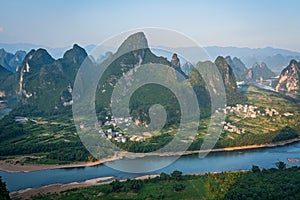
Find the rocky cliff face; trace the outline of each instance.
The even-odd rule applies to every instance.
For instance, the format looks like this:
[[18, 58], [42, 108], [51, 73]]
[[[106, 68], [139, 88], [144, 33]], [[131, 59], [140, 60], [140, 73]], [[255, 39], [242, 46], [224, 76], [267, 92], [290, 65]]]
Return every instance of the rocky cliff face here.
[[26, 52], [24, 51], [18, 51], [14, 54], [6, 52], [3, 48], [1, 49], [0, 50], [0, 65], [1, 65], [8, 70], [12, 72], [16, 72], [17, 68], [21, 65], [24, 58], [26, 54]]
[[298, 62], [295, 60], [291, 60], [290, 64], [284, 69], [282, 71], [279, 78], [275, 88], [276, 91], [282, 91], [287, 92], [300, 94], [300, 62]]
[[238, 103], [243, 103], [246, 99], [246, 97], [240, 93], [239, 93], [237, 89], [238, 89], [236, 81], [236, 76], [235, 78], [234, 72], [232, 68], [226, 61], [224, 57], [219, 56], [215, 61], [215, 63], [218, 69], [221, 74], [225, 88], [227, 103], [229, 105], [234, 105]]
[[[116, 53], [115, 56], [121, 56], [130, 52], [135, 51], [141, 50], [142, 51], [146, 49], [148, 49], [148, 42], [146, 38], [144, 33], [142, 32], [138, 32], [136, 33], [131, 35], [121, 44]], [[142, 58], [144, 56], [144, 52], [142, 56], [141, 54]]]
[[236, 78], [237, 81], [245, 81], [247, 72], [248, 70], [245, 65], [239, 58], [235, 57], [233, 59], [229, 56], [228, 55], [225, 59], [228, 64], [232, 69]]
[[222, 76], [225, 87], [227, 91], [226, 92], [228, 93], [235, 92], [237, 89], [236, 79], [234, 75], [233, 71], [231, 67], [226, 61], [223, 57], [219, 56], [215, 61], [215, 63], [219, 70]]
[[[214, 67], [214, 65], [216, 66], [219, 71], [222, 78], [225, 89], [227, 102], [228, 105], [234, 105], [234, 104], [243, 102], [246, 98], [238, 92], [237, 89], [236, 79], [234, 75], [233, 71], [231, 67], [226, 61], [224, 57], [218, 56], [214, 63], [210, 62], [211, 61], [202, 62], [198, 62], [196, 66], [198, 68], [207, 71], [204, 73], [210, 74], [210, 68]], [[197, 94], [198, 98], [199, 102], [205, 102], [204, 107], [208, 105], [209, 99], [209, 94], [207, 88], [207, 87], [211, 87], [213, 92], [214, 91], [219, 91], [214, 88], [216, 87], [214, 82], [218, 80], [214, 80], [214, 76], [212, 76], [212, 80], [209, 81], [209, 83], [205, 83], [204, 79], [201, 76], [196, 70], [192, 70], [189, 79]], [[207, 85], [205, 84], [209, 84], [209, 86]]]
[[249, 68], [249, 70], [246, 77], [249, 80], [255, 81], [258, 80], [263, 80], [274, 77], [275, 75], [275, 73], [270, 70], [264, 62], [260, 63], [262, 64], [256, 63], [254, 64], [250, 70]]
[[18, 76], [19, 93], [22, 98], [22, 112], [33, 114], [48, 114], [65, 112], [66, 110], [70, 110], [70, 105], [72, 105], [72, 86], [77, 72], [82, 62], [88, 56], [84, 49], [75, 44], [72, 49], [68, 50], [61, 59], [56, 60], [52, 58], [50, 54], [44, 49], [32, 50], [26, 55], [20, 68], [17, 74]]

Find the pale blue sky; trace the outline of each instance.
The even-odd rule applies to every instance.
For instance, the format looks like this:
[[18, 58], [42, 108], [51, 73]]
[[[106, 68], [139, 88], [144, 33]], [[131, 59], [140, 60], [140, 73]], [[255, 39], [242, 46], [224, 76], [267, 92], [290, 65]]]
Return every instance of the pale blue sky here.
[[264, 47], [269, 46], [300, 51], [300, 17], [299, 13], [300, 7], [300, 1], [294, 0], [184, 0], [150, 0], [146, 1], [138, 0], [95, 0], [91, 1], [77, 0], [0, 0], [0, 43], [30, 43], [57, 47], [68, 46], [74, 43], [79, 43], [80, 45], [97, 44], [111, 36], [127, 30], [144, 27], [158, 27], [176, 30], [196, 40], [200, 45], [207, 46], [211, 45], [249, 47]]

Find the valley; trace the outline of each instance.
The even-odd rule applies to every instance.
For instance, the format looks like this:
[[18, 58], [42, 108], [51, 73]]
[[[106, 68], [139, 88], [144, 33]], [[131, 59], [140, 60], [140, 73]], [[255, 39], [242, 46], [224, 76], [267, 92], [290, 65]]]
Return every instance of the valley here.
[[[247, 69], [242, 61], [236, 58], [218, 56], [214, 61], [199, 62], [193, 65], [181, 65], [179, 57], [174, 52], [171, 59], [154, 54], [149, 47], [144, 33], [138, 32], [128, 37], [120, 46], [116, 52], [100, 63], [94, 61], [83, 48], [76, 44], [59, 59], [55, 59], [44, 49], [32, 50], [25, 57], [17, 72], [13, 73], [2, 67], [2, 76], [0, 76], [1, 104], [2, 118], [0, 122], [0, 168], [4, 176], [25, 172], [30, 174], [37, 172], [47, 174], [47, 170], [57, 170], [57, 174], [69, 169], [71, 174], [78, 169], [96, 170], [122, 163], [127, 165], [128, 159], [135, 161], [155, 159], [154, 163], [164, 162], [176, 156], [181, 155], [194, 159], [196, 153], [205, 154], [210, 152], [208, 160], [219, 154], [232, 165], [241, 152], [258, 153], [257, 159], [263, 166], [272, 167], [272, 161], [263, 162], [262, 155], [269, 148], [276, 149], [282, 147], [293, 148], [300, 140], [300, 102], [296, 98], [288, 97], [287, 92], [297, 95], [299, 78], [297, 61], [293, 61], [283, 70], [278, 79], [265, 63], [254, 63], [251, 69]], [[168, 73], [166, 77], [161, 74], [155, 74], [158, 78], [190, 85], [194, 91], [197, 99], [201, 118], [197, 121], [190, 121], [182, 126], [183, 130], [198, 126], [196, 136], [189, 138], [191, 142], [186, 151], [171, 150], [164, 152], [158, 152], [175, 138], [179, 139], [178, 146], [187, 142], [187, 138], [177, 138], [181, 114], [180, 106], [175, 94], [167, 88], [154, 84], [145, 85], [135, 91], [129, 102], [129, 116], [113, 116], [111, 108], [111, 98], [119, 80], [123, 75], [128, 79], [143, 65], [150, 65], [154, 64], [168, 66]], [[72, 108], [80, 96], [74, 88], [75, 77], [83, 63], [91, 68], [89, 73], [96, 74], [107, 65], [102, 77], [96, 85], [95, 106], [97, 121], [89, 130], [89, 119], [82, 116], [81, 123], [76, 125]], [[162, 129], [131, 133], [127, 132], [131, 126], [147, 128], [151, 121], [149, 111], [152, 104], [161, 104], [166, 110], [166, 121]], [[97, 158], [88, 151], [82, 140], [79, 130], [96, 132], [95, 136], [120, 148], [113, 151], [105, 146], [98, 149]], [[92, 184], [81, 174], [79, 179], [70, 177], [59, 180], [67, 185], [57, 186], [44, 186], [55, 191], [63, 191], [67, 189], [102, 184], [97, 181]], [[211, 151], [202, 146], [209, 135], [208, 130], [221, 131]], [[215, 98], [221, 97], [217, 79], [223, 84], [226, 104], [213, 105], [211, 95]], [[228, 167], [226, 163], [215, 170], [230, 170], [249, 169], [249, 164], [235, 168]], [[281, 158], [293, 166], [297, 164], [298, 157], [288, 157], [284, 153]], [[185, 191], [186, 184], [176, 183], [176, 190]], [[219, 78], [209, 73], [215, 67], [220, 73]], [[216, 195], [225, 199], [224, 192], [209, 195], [209, 199]], [[72, 180], [87, 180], [68, 187]], [[137, 178], [133, 174], [120, 175], [116, 177]], [[224, 119], [216, 123], [211, 120], [223, 115]], [[42, 186], [38, 178], [33, 187]], [[105, 197], [116, 196], [111, 190]], [[182, 168], [187, 174], [195, 170]], [[90, 83], [86, 82], [81, 86], [87, 89]], [[89, 110], [82, 107], [79, 112], [85, 113]], [[46, 195], [31, 198], [53, 198]], [[25, 187], [15, 185], [9, 182], [16, 189]], [[103, 174], [115, 177], [116, 173]], [[188, 174], [187, 182], [193, 181]], [[227, 176], [235, 176], [233, 171]], [[44, 188], [36, 188], [37, 193]], [[122, 192], [121, 196], [131, 196]], [[90, 177], [98, 178], [93, 173]], [[106, 184], [100, 187], [111, 187]], [[187, 162], [184, 158], [180, 163]], [[127, 52], [128, 48], [135, 50]], [[127, 106], [119, 104], [120, 108]], [[165, 187], [171, 187], [168, 182]], [[54, 183], [49, 179], [48, 184]], [[276, 151], [272, 158], [276, 158]], [[206, 175], [197, 178], [203, 179]], [[176, 169], [176, 163], [172, 169]], [[212, 192], [211, 188], [206, 191]], [[71, 194], [68, 190], [66, 194]]]
[[104, 199], [174, 200], [300, 200], [300, 41], [299, 14], [300, 1], [291, 0], [281, 1], [223, 1], [167, 0], [137, 1], [104, 1], [2, 0], [0, 7], [0, 200], [85, 200]]

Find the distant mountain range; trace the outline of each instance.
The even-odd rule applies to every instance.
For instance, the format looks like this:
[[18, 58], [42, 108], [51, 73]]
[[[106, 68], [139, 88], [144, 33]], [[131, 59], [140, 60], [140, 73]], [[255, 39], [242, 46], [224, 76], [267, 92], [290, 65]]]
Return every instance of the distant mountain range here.
[[211, 48], [207, 48], [207, 50], [210, 54], [214, 56], [221, 55], [229, 55], [234, 56], [239, 58], [245, 63], [248, 68], [252, 66], [256, 63], [260, 63], [264, 62], [271, 70], [278, 73], [279, 72], [285, 67], [283, 66], [287, 66], [292, 59], [300, 60], [300, 53], [292, 51], [270, 47], [253, 49], [247, 48], [225, 47], [209, 47]]
[[[0, 49], [3, 48], [6, 52], [10, 52], [13, 53], [21, 50], [22, 51], [28, 52], [32, 50], [33, 49], [38, 49], [43, 48], [41, 49], [46, 49], [52, 57], [58, 59], [58, 58], [62, 58], [65, 52], [73, 46], [68, 46], [55, 48], [43, 45], [39, 45], [27, 43], [16, 43], [12, 44], [4, 43], [0, 43]], [[95, 52], [99, 55], [106, 55], [104, 54], [108, 51], [112, 51], [113, 49], [109, 47], [101, 48], [97, 47], [97, 52]], [[92, 44], [84, 47], [84, 48], [89, 54], [95, 49], [96, 45]]]
[[[264, 62], [273, 72], [279, 73], [283, 68], [289, 64], [290, 60], [294, 59], [296, 60], [300, 60], [300, 53], [283, 49], [269, 47], [263, 48], [251, 48], [229, 47], [209, 46], [204, 48], [213, 61], [219, 56], [224, 56], [222, 57], [231, 56], [232, 58], [236, 57], [240, 59], [245, 65], [248, 68], [252, 67], [256, 63], [260, 63]], [[66, 50], [72, 48], [69, 46], [58, 48], [53, 48], [41, 45], [38, 45], [22, 43], [10, 44], [0, 43], [0, 48], [4, 48], [8, 52], [15, 52], [21, 50], [28, 52], [33, 49], [41, 48], [46, 49], [52, 57], [57, 58], [61, 58]], [[194, 64], [200, 61], [197, 53], [194, 52], [200, 51], [198, 47], [187, 47], [169, 48], [166, 49], [172, 49], [173, 52], [184, 52], [189, 55], [191, 59], [190, 62]], [[102, 55], [104, 56], [107, 51], [115, 52], [117, 49], [110, 47], [106, 47], [104, 48], [97, 48], [97, 55]], [[95, 49], [96, 45], [92, 44], [84, 47], [89, 55]], [[163, 49], [165, 47], [158, 47]], [[100, 58], [95, 58], [96, 60]]]
[[[22, 98], [22, 103], [19, 109], [24, 113], [34, 114], [38, 115], [45, 114], [64, 113], [71, 110], [71, 105], [73, 104], [72, 93], [72, 88], [74, 83], [75, 77], [82, 62], [87, 58], [95, 71], [103, 67], [103, 63], [95, 62], [99, 59], [109, 64], [109, 68], [104, 72], [103, 77], [99, 82], [96, 94], [96, 109], [101, 118], [110, 114], [109, 105], [112, 92], [117, 80], [125, 73], [136, 68], [141, 64], [154, 63], [158, 63], [166, 65], [170, 67], [171, 71], [182, 74], [186, 81], [190, 82], [196, 92], [202, 112], [201, 116], [208, 116], [210, 107], [209, 96], [206, 84], [202, 77], [194, 70], [194, 66], [208, 71], [214, 64], [218, 69], [223, 78], [227, 99], [227, 103], [233, 105], [245, 100], [243, 96], [237, 90], [237, 81], [255, 81], [261, 79], [266, 79], [275, 76], [275, 73], [270, 70], [265, 62], [255, 62], [249, 70], [242, 60], [236, 57], [228, 57], [219, 56], [213, 61], [198, 62], [195, 64], [185, 63], [181, 66], [180, 59], [175, 52], [169, 60], [162, 56], [155, 55], [151, 50], [148, 45], [147, 39], [143, 33], [137, 33], [128, 37], [120, 46], [115, 53], [107, 54], [100, 58], [94, 58], [89, 56], [85, 49], [75, 44], [72, 48], [68, 50], [63, 54], [62, 58], [56, 59], [51, 56], [46, 49], [31, 50], [26, 55], [19, 66], [19, 70], [15, 73], [13, 73], [0, 63], [0, 92], [3, 94], [12, 95], [19, 94]], [[163, 104], [171, 110], [168, 116], [177, 116], [178, 108], [176, 104], [175, 97], [166, 90], [162, 88], [152, 86], [136, 94], [137, 100], [132, 103], [132, 113], [135, 118], [141, 121], [147, 121], [147, 111], [153, 103], [158, 103], [155, 97], [160, 96]], [[299, 63], [294, 59], [287, 68], [282, 71], [276, 90], [299, 91]], [[136, 45], [142, 48], [122, 55], [122, 53], [131, 48], [135, 49]], [[268, 48], [261, 50], [263, 55], [267, 55], [266, 51], [273, 52], [277, 49]], [[2, 50], [5, 54], [4, 58], [9, 57], [15, 58], [17, 54], [13, 55]], [[292, 56], [297, 56], [297, 53], [280, 50], [281, 53], [286, 55], [290, 52]], [[224, 48], [213, 47], [215, 51], [219, 50]], [[242, 50], [240, 55], [247, 55]], [[175, 121], [179, 119], [171, 119], [170, 123]], [[94, 49], [94, 46], [90, 46], [89, 49]], [[213, 81], [209, 84], [214, 84]]]
[[[94, 70], [101, 69], [104, 65], [95, 62], [89, 58], [86, 50], [75, 44], [71, 49], [66, 51], [62, 58], [55, 59], [44, 49], [31, 50], [25, 57], [17, 72], [13, 74], [2, 68], [3, 76], [0, 81], [0, 91], [9, 94], [20, 94], [22, 101], [17, 110], [25, 115], [36, 115], [38, 116], [59, 113], [70, 113], [73, 102], [72, 95], [72, 89], [76, 75], [81, 64], [86, 58]], [[207, 92], [206, 85], [200, 76], [194, 75], [188, 76], [182, 71], [180, 61], [175, 53], [171, 60], [156, 55], [149, 49], [147, 40], [144, 34], [140, 32], [129, 36], [121, 45], [115, 53], [106, 58], [104, 62], [110, 63], [99, 82], [96, 94], [96, 110], [101, 120], [110, 115], [110, 101], [113, 89], [118, 79], [130, 70], [133, 70], [141, 64], [158, 63], [166, 65], [170, 67], [170, 77], [177, 78], [176, 72], [182, 74], [185, 80], [190, 82], [200, 100], [201, 116], [207, 116], [210, 112], [210, 108], [209, 104], [210, 98]], [[179, 110], [177, 99], [167, 88], [151, 85], [142, 90], [134, 94], [136, 98], [131, 102], [132, 116], [140, 121], [147, 121], [147, 112], [151, 105], [159, 103], [168, 108], [169, 124], [176, 123]], [[232, 70], [223, 57], [218, 57], [214, 63], [210, 62], [204, 64], [200, 62], [196, 65], [209, 71], [209, 66], [215, 64], [218, 68], [222, 76], [227, 94], [227, 99], [230, 104], [234, 104], [243, 99], [241, 94], [237, 92], [236, 80]], [[126, 52], [136, 46], [141, 47], [141, 49], [128, 52], [123, 55], [122, 52]], [[158, 73], [157, 76], [163, 76]], [[214, 84], [213, 80], [210, 84]], [[160, 77], [163, 79], [167, 77]]]
[[6, 49], [5, 50], [5, 51], [13, 53], [18, 51], [21, 50], [27, 52], [29, 52], [33, 49], [40, 49], [38, 48], [46, 49], [50, 53], [52, 57], [57, 58], [61, 58], [66, 50], [70, 49], [72, 47], [70, 46], [56, 48], [48, 47], [50, 46], [32, 44], [28, 43], [16, 43], [12, 44], [4, 43], [0, 43], [0, 48]]
[[[211, 60], [215, 60], [219, 55], [224, 57], [228, 56], [235, 57], [239, 58], [245, 65], [248, 68], [252, 67], [256, 63], [260, 63], [264, 62], [272, 71], [278, 73], [286, 66], [287, 66], [292, 59], [300, 60], [300, 53], [292, 51], [281, 49], [269, 47], [263, 48], [251, 48], [229, 47], [225, 47], [212, 46], [208, 47], [204, 47], [208, 54], [211, 58]], [[194, 59], [189, 61], [195, 63], [199, 61], [194, 55], [197, 55], [193, 52], [197, 51], [198, 47], [185, 47], [181, 48], [173, 48], [174, 52], [178, 51], [183, 52], [183, 51], [188, 54]]]

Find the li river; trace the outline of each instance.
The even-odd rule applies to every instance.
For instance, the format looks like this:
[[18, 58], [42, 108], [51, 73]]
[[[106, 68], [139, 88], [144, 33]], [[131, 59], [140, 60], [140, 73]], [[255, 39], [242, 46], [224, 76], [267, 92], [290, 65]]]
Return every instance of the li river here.
[[[150, 172], [147, 174], [157, 174], [163, 172], [170, 173], [175, 170], [179, 170], [186, 174], [192, 174], [210, 172], [245, 170], [251, 169], [252, 165], [257, 165], [263, 168], [277, 167], [274, 164], [280, 160], [286, 162], [288, 166], [299, 165], [300, 163], [290, 163], [287, 158], [300, 158], [300, 141], [289, 145], [267, 148], [263, 148], [239, 151], [223, 152], [214, 152], [203, 158], [199, 158], [198, 154], [182, 156], [170, 165], [157, 171]], [[132, 178], [144, 175], [144, 174], [127, 173], [115, 170], [105, 165], [98, 165], [98, 166], [64, 169], [54, 169], [29, 172], [10, 172], [0, 171], [0, 175], [7, 184], [9, 190], [14, 191], [27, 188], [34, 188], [56, 183], [62, 183], [79, 182], [94, 178], [103, 177], [114, 176], [119, 179]], [[110, 162], [111, 165], [116, 167], [124, 165], [135, 165], [137, 159], [143, 159], [145, 164], [152, 166], [166, 162], [173, 158], [166, 156], [154, 156], [149, 157], [130, 159], [123, 159]]]

